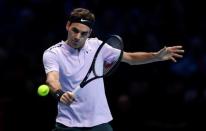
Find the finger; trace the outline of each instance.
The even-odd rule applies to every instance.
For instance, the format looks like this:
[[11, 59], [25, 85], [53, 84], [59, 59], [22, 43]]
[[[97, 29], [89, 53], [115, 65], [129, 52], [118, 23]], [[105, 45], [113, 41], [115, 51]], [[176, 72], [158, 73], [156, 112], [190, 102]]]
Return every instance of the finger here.
[[65, 104], [69, 103], [68, 102], [68, 101], [65, 97], [61, 97], [60, 101]]
[[74, 98], [73, 97], [68, 91], [66, 94], [67, 95], [65, 95], [68, 100], [72, 102]]
[[179, 49], [183, 47], [180, 45], [176, 45], [178, 46], [172, 46], [172, 48], [174, 48]]
[[69, 103], [70, 105], [73, 101], [73, 100], [68, 93], [66, 93], [62, 96], [62, 101], [63, 99], [64, 103]]
[[170, 59], [174, 62], [176, 62], [176, 59], [175, 58], [171, 56]]
[[168, 48], [168, 52], [175, 53], [184, 53], [184, 50], [176, 49], [174, 49], [170, 48], [169, 50]]
[[65, 94], [61, 97], [64, 97], [65, 99], [69, 99], [69, 97], [67, 93], [63, 93]]
[[178, 53], [184, 53], [184, 50], [176, 50], [173, 52]]
[[182, 46], [171, 46], [173, 47], [168, 47], [168, 50], [172, 51], [176, 51], [180, 50], [184, 52], [184, 50], [182, 50]]
[[170, 47], [166, 47], [169, 49], [174, 50], [178, 50], [182, 49], [182, 46], [172, 46]]
[[74, 98], [74, 94], [71, 92], [67, 92], [71, 98]]
[[174, 57], [181, 58], [183, 57], [183, 55], [177, 54], [173, 54]]
[[68, 93], [70, 97], [73, 101], [77, 101], [75, 100], [75, 96], [72, 92], [68, 92]]

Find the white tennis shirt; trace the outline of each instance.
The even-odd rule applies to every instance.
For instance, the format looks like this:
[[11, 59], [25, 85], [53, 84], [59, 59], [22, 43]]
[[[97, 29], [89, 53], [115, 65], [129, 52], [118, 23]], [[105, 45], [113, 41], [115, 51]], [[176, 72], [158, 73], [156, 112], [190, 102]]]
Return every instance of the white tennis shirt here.
[[[90, 67], [95, 53], [97, 49], [102, 42], [97, 38], [88, 38], [83, 48], [79, 50], [72, 48], [63, 41], [56, 44], [46, 50], [43, 55], [43, 62], [46, 73], [53, 71], [58, 71], [59, 73], [61, 86], [63, 91], [72, 91], [77, 86], [78, 86], [85, 76], [88, 71]], [[76, 97], [76, 101], [69, 105], [64, 104], [60, 102], [58, 104], [58, 112], [57, 116], [56, 121], [70, 127], [90, 127], [109, 122], [113, 119], [109, 108], [105, 93], [104, 83], [102, 77], [101, 79], [97, 79], [93, 81], [88, 84], [78, 92]], [[120, 55], [119, 50], [114, 49], [107, 45], [105, 45], [101, 54], [103, 56], [98, 58], [99, 63], [101, 64], [100, 69], [101, 71], [103, 68], [103, 61], [111, 62]]]

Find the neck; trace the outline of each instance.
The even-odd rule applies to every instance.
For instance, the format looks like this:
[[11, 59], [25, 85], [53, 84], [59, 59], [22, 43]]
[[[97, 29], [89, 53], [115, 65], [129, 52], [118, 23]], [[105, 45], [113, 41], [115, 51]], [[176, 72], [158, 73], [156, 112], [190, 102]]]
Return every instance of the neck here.
[[82, 48], [83, 47], [75, 48], [70, 45], [68, 40], [66, 40], [65, 43], [72, 48], [78, 50], [79, 53], [80, 51]]

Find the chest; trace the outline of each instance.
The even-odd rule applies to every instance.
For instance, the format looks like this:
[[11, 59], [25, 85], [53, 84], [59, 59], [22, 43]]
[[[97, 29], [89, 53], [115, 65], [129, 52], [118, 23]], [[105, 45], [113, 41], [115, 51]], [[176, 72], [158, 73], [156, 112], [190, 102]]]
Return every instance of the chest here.
[[86, 74], [86, 73], [89, 69], [91, 65], [95, 52], [95, 50], [82, 50], [84, 51], [68, 52], [60, 52], [59, 56], [59, 66], [61, 74], [62, 74], [68, 77], [75, 76], [81, 76], [82, 74]]

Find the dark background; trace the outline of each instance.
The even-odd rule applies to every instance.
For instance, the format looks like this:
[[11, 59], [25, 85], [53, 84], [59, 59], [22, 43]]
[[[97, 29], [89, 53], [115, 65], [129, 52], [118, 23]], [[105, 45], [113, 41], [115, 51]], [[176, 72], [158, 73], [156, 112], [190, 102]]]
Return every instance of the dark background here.
[[96, 24], [92, 36], [101, 38], [106, 34], [111, 33], [115, 33], [122, 36], [125, 44], [125, 51], [157, 51], [165, 46], [179, 45], [183, 45], [185, 50], [184, 58], [178, 60], [177, 64], [170, 61], [158, 62], [144, 65], [132, 66], [122, 63], [117, 71], [111, 76], [105, 79], [106, 91], [108, 100], [114, 119], [111, 123], [115, 131], [128, 131], [142, 129], [193, 129], [197, 130], [199, 128], [206, 129], [205, 125], [206, 109], [206, 85], [204, 80], [206, 73], [205, 34], [206, 36], [206, 9], [204, 3], [197, 0], [193, 1], [183, 0], [138, 0], [135, 2], [129, 1], [91, 0], [0, 0], [0, 65], [1, 73], [0, 78], [1, 82], [0, 87], [0, 131], [50, 131], [54, 126], [56, 111], [56, 102], [50, 94], [45, 97], [38, 96], [36, 92], [39, 85], [45, 83], [45, 74], [42, 62], [42, 55], [44, 50], [62, 40], [66, 39], [67, 34], [65, 27], [69, 13], [73, 8], [80, 7], [84, 7], [90, 9], [96, 16]]

